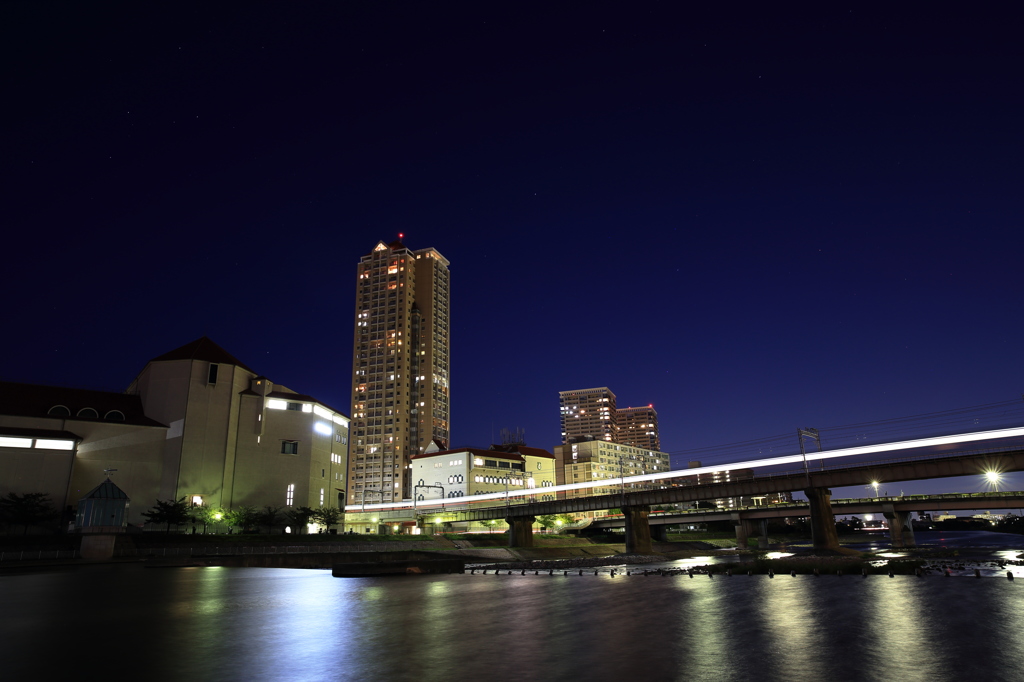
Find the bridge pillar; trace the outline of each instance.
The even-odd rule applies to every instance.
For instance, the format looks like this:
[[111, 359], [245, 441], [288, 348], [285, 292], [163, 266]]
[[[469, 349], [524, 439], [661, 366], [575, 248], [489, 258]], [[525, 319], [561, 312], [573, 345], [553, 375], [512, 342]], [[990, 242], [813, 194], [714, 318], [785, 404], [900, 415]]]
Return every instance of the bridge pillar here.
[[768, 549], [769, 545], [768, 530], [767, 531], [768, 523], [766, 519], [760, 521], [760, 534], [758, 540], [758, 549]]
[[755, 522], [746, 519], [742, 519], [739, 514], [735, 513], [732, 516], [732, 520], [735, 526], [735, 530], [737, 545], [737, 549], [747, 549], [749, 545], [748, 541], [750, 536], [756, 532]]
[[533, 547], [533, 525], [536, 520], [534, 516], [517, 516], [504, 519], [509, 526], [509, 547]]
[[650, 528], [652, 539], [661, 542], [668, 542], [668, 530], [669, 526], [666, 524], [660, 524], [658, 525], [651, 525]]
[[642, 505], [633, 507], [623, 506], [622, 509], [624, 516], [626, 543], [626, 552], [633, 554], [653, 554], [653, 549], [651, 535], [651, 528], [648, 521], [650, 507]]
[[916, 546], [916, 540], [913, 529], [911, 517], [911, 512], [904, 512], [895, 510], [892, 504], [885, 504], [883, 507], [883, 516], [886, 518], [889, 528], [891, 543], [891, 547], [912, 547]]
[[834, 516], [831, 506], [831, 490], [824, 488], [808, 488], [803, 491], [809, 501], [810, 515], [810, 522], [814, 549], [839, 549], [838, 533], [836, 529]]

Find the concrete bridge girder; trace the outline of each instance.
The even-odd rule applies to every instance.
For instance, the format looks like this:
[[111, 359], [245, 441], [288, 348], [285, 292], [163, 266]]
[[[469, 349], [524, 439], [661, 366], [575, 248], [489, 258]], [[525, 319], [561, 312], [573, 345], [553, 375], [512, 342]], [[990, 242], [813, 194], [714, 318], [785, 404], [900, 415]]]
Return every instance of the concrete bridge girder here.
[[651, 509], [645, 505], [622, 507], [625, 525], [626, 552], [632, 554], [652, 554], [653, 550], [650, 525], [647, 520]]
[[884, 504], [882, 512], [888, 523], [892, 547], [912, 547], [916, 546], [916, 539], [914, 534], [910, 511], [900, 511], [896, 510], [893, 504]]
[[533, 547], [533, 525], [536, 520], [535, 516], [511, 516], [505, 519], [509, 527], [508, 535], [509, 537], [509, 547]]

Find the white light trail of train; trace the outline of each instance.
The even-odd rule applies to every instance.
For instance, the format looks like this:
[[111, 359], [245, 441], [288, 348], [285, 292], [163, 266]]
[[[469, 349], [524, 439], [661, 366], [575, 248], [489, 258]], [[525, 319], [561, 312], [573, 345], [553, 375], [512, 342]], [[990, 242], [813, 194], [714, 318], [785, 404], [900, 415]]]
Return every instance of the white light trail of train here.
[[[668, 479], [707, 473], [773, 466], [804, 462], [805, 455], [797, 454], [763, 459], [743, 461], [689, 469], [680, 469], [628, 477], [618, 477], [586, 482], [514, 491], [490, 493], [454, 498], [445, 498], [416, 501], [345, 505], [346, 512], [372, 511], [385, 509], [389, 510], [407, 508], [425, 509], [446, 506], [462, 505], [466, 503], [491, 500], [501, 500], [550, 494], [560, 492]], [[818, 452], [806, 453], [807, 462], [859, 455], [995, 439], [1024, 436], [1024, 426], [1005, 429], [927, 438]]]

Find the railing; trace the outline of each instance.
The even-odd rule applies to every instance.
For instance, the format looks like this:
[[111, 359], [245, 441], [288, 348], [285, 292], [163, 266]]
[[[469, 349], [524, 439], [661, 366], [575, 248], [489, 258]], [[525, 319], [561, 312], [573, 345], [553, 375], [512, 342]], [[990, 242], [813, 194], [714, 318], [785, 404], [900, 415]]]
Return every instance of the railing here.
[[0, 562], [13, 561], [36, 561], [45, 559], [49, 560], [78, 558], [80, 552], [76, 549], [72, 550], [38, 550], [34, 549], [26, 550], [20, 550], [17, 549], [0, 551]]

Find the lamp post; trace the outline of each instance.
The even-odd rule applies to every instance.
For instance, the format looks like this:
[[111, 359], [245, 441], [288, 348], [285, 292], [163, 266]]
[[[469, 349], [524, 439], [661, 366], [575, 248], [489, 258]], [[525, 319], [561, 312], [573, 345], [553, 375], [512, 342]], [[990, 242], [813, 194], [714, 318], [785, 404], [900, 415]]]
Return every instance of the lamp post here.
[[874, 496], [877, 500], [878, 496], [878, 490], [880, 483], [879, 481], [873, 481], [872, 480], [871, 485], [874, 489]]

